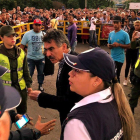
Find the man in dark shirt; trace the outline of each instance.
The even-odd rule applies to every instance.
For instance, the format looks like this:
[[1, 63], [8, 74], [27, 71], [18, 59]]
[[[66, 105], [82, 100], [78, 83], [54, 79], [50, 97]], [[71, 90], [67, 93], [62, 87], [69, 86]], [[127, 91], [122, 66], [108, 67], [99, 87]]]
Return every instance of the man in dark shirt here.
[[81, 99], [82, 99], [82, 97], [74, 92], [70, 91], [70, 87], [68, 79], [69, 78], [68, 73], [73, 69], [70, 67], [64, 62], [63, 53], [69, 53], [75, 55], [77, 54], [74, 51], [70, 50], [70, 47], [69, 42], [63, 31], [54, 29], [50, 29], [48, 30], [47, 30], [46, 34], [43, 39], [45, 51], [45, 55], [50, 59], [52, 63], [55, 63], [60, 62], [59, 65], [59, 69], [58, 71], [56, 84], [57, 90], [56, 96], [54, 95], [50, 95], [50, 94], [38, 91], [31, 91], [29, 94], [30, 98], [38, 102], [39, 106], [46, 108], [50, 108], [58, 110], [60, 114], [60, 118], [61, 124], [62, 124], [70, 110], [74, 105], [77, 102]]
[[35, 15], [33, 18], [33, 22], [35, 19], [41, 19], [39, 20], [43, 21], [43, 17], [40, 16], [40, 11], [38, 10], [36, 10]]
[[9, 23], [6, 19], [6, 13], [2, 13], [1, 16], [2, 20], [0, 20], [0, 29], [2, 26], [9, 25]]

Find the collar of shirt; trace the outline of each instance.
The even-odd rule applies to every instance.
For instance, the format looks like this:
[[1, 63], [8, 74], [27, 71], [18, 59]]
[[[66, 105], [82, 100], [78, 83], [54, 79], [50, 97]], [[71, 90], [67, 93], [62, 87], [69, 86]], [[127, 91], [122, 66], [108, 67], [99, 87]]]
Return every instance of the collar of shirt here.
[[[92, 103], [97, 102], [102, 103], [106, 103], [112, 101], [114, 98], [113, 94], [111, 92], [111, 88], [110, 87], [102, 91], [89, 95], [85, 97], [77, 103], [75, 105], [71, 110], [70, 112], [75, 109], [82, 106]], [[106, 99], [109, 95], [111, 95], [111, 97], [109, 99]], [[104, 100], [105, 98], [106, 100]]]

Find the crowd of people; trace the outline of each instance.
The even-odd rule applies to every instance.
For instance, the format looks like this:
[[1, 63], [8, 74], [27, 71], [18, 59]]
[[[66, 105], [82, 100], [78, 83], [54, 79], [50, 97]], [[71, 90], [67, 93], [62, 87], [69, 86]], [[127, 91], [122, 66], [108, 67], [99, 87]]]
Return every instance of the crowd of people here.
[[[0, 47], [0, 117], [0, 139], [5, 140], [28, 140], [38, 139], [43, 135], [49, 134], [54, 128], [56, 119], [45, 123], [41, 123], [41, 118], [39, 117], [34, 129], [22, 128], [14, 132], [10, 131], [10, 116], [13, 123], [14, 122], [27, 112], [27, 95], [32, 100], [36, 101], [40, 107], [54, 109], [58, 111], [60, 115], [60, 119], [62, 130], [60, 140], [73, 140], [110, 139], [131, 140], [135, 135], [135, 131], [134, 110], [137, 105], [140, 92], [140, 63], [138, 47], [140, 46], [140, 12], [136, 13], [135, 11], [106, 9], [107, 10], [75, 9], [61, 9], [57, 10], [53, 9], [48, 10], [38, 9], [31, 7], [26, 7], [23, 12], [20, 9], [20, 5], [17, 8], [7, 12], [6, 8], [2, 8], [0, 20], [0, 35], [3, 43]], [[111, 51], [111, 55], [99, 47], [97, 43], [96, 27], [104, 24], [112, 24], [114, 28], [114, 31], [110, 32], [107, 46]], [[54, 71], [54, 64], [59, 62], [59, 67], [56, 82], [56, 96], [45, 92], [43, 86], [45, 69], [44, 68], [46, 64], [49, 71], [46, 75], [51, 75]], [[81, 35], [82, 43], [89, 43], [90, 49], [80, 54], [74, 51], [77, 44], [77, 28], [80, 23], [74, 21], [88, 21], [82, 26], [89, 27], [89, 38], [87, 35]], [[125, 80], [122, 85], [126, 86], [127, 84], [130, 65], [132, 69], [130, 76], [130, 80], [133, 86], [130, 95], [129, 103], [120, 84], [120, 72], [125, 59], [125, 51], [126, 53], [126, 59]], [[21, 43], [20, 47], [16, 46], [16, 33], [12, 26], [26, 23], [33, 22], [32, 29], [24, 34]], [[32, 90], [32, 78], [35, 68], [37, 69], [38, 90]], [[62, 30], [57, 29], [58, 25], [63, 26], [63, 22], [58, 20], [67, 20], [68, 29], [68, 35], [66, 36]], [[7, 94], [13, 94], [13, 101], [11, 98], [12, 105], [8, 102], [11, 97]], [[88, 29], [86, 29], [82, 32], [87, 33]], [[16, 108], [17, 112], [13, 111], [12, 108]], [[3, 134], [6, 129], [7, 135]], [[42, 31], [42, 24], [44, 27], [44, 31]]]

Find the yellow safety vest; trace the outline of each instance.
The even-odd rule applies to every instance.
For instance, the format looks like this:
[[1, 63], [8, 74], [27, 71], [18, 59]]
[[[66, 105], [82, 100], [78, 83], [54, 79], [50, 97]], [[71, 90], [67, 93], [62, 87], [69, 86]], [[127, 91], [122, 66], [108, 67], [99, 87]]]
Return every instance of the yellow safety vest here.
[[140, 62], [140, 48], [139, 50], [139, 56], [135, 65], [135, 69], [136, 68], [139, 66]]
[[[5, 85], [11, 86], [12, 83], [11, 78], [11, 74], [10, 65], [8, 57], [2, 54], [0, 54], [0, 65], [6, 67], [8, 70], [1, 78], [3, 82], [4, 86]], [[17, 59], [17, 65], [18, 63], [17, 70], [18, 78], [18, 82], [20, 86], [21, 91], [22, 90], [26, 88], [26, 84], [24, 79], [23, 76], [23, 63], [25, 56], [25, 54], [23, 50], [21, 48], [21, 52], [20, 55]]]

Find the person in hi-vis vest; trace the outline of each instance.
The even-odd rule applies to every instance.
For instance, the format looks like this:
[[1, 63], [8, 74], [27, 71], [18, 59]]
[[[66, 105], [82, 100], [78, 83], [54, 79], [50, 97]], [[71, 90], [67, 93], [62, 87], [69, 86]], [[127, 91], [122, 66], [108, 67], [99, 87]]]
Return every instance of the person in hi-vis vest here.
[[[3, 41], [3, 45], [0, 46], [0, 65], [6, 67], [8, 70], [1, 78], [3, 82], [4, 85], [12, 86], [16, 88], [19, 91], [22, 98], [22, 102], [21, 103], [17, 108], [17, 112], [18, 114], [22, 114], [26, 113], [27, 109], [27, 91], [29, 92], [32, 90], [31, 86], [32, 80], [29, 73], [28, 66], [25, 53], [24, 52], [24, 51], [15, 45], [16, 43], [16, 38], [15, 34], [16, 34], [14, 30], [11, 26], [8, 25], [6, 26], [1, 27], [0, 32], [1, 40]], [[26, 88], [27, 86], [27, 89]]]
[[[131, 45], [131, 49], [139, 49], [138, 58], [135, 64], [132, 68], [130, 74], [130, 79], [132, 86], [133, 84], [130, 94], [131, 95], [129, 101], [130, 106], [133, 113], [134, 115], [134, 109], [137, 107], [138, 101], [140, 94], [140, 32], [139, 33], [138, 31], [134, 31], [132, 36]], [[135, 21], [134, 25], [136, 23], [139, 23], [139, 24], [137, 24], [138, 27], [136, 28], [139, 28], [139, 31], [140, 31], [140, 26], [140, 21]]]

